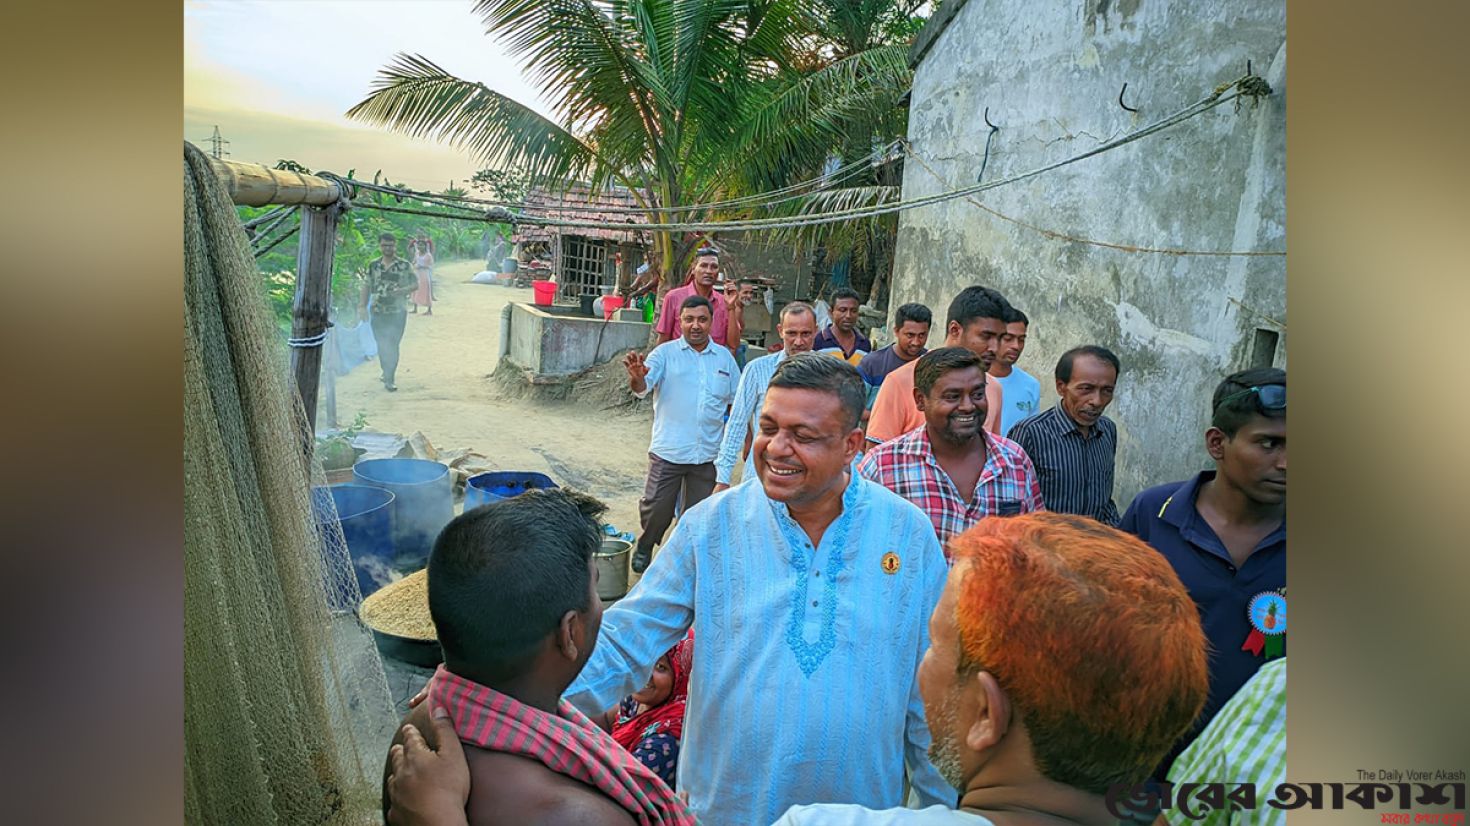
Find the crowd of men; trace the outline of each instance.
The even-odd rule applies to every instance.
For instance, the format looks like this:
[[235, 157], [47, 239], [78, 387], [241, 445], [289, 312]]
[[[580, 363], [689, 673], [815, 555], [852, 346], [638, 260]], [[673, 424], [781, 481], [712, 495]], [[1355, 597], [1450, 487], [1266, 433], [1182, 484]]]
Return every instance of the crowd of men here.
[[[924, 350], [934, 313], [916, 304], [897, 309], [894, 345], [876, 351], [856, 329], [857, 295], [835, 295], [831, 324], [818, 331], [814, 309], [795, 301], [780, 312], [781, 350], [737, 367], [729, 338], [720, 339], [714, 274], [698, 264], [662, 344], [625, 360], [631, 391], [654, 398], [653, 434], [634, 570], [644, 574], [629, 594], [604, 612], [595, 592], [598, 503], [568, 491], [536, 491], [468, 512], [444, 530], [429, 561], [430, 604], [446, 660], [393, 746], [385, 776], [385, 812], [393, 823], [455, 823], [964, 824], [1117, 823], [1108, 790], [1143, 781], [1278, 780], [1274, 777], [1177, 775], [1239, 768], [1226, 757], [1247, 751], [1252, 772], [1280, 772], [1284, 742], [1283, 716], [1255, 713], [1284, 702], [1284, 665], [1252, 680], [1264, 662], [1285, 654], [1285, 372], [1268, 367], [1225, 376], [1215, 392], [1203, 443], [1215, 469], [1140, 493], [1121, 518], [1112, 497], [1118, 429], [1106, 415], [1123, 368], [1118, 356], [1094, 343], [1068, 348], [1054, 367], [1057, 404], [1039, 411], [1039, 382], [1020, 367], [1030, 321], [993, 288], [968, 286], [948, 305], [942, 348]], [[676, 794], [587, 721], [644, 684], [658, 659], [693, 628], [695, 638]], [[1228, 702], [1251, 710], [1217, 714]], [[1280, 811], [1252, 812], [1266, 823]]]

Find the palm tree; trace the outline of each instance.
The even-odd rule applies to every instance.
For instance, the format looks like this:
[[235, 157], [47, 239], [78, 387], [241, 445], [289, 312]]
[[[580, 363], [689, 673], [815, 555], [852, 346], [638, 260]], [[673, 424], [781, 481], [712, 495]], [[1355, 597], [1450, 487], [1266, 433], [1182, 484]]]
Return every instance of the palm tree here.
[[[878, 88], [908, 87], [907, 65], [890, 53], [873, 56], [860, 51], [803, 73], [798, 65], [821, 41], [819, 4], [798, 0], [481, 0], [474, 5], [488, 32], [500, 37], [552, 103], [556, 118], [548, 118], [478, 82], [457, 78], [421, 55], [401, 54], [379, 72], [369, 96], [348, 111], [347, 116], [417, 137], [433, 137], [469, 151], [485, 163], [524, 170], [539, 185], [556, 188], [587, 180], [594, 188], [613, 183], [628, 187], [641, 208], [649, 209], [650, 221], [694, 221], [722, 214], [691, 207], [741, 192], [752, 183], [777, 180], [793, 170], [815, 168], [846, 137], [843, 115], [864, 107]], [[654, 232], [655, 247], [666, 279], [676, 278], [681, 260], [679, 238]]]
[[[907, 134], [907, 109], [902, 101], [913, 81], [908, 62], [909, 46], [928, 18], [920, 15], [930, 4], [924, 0], [815, 0], [817, 25], [808, 50], [799, 60], [805, 71], [774, 100], [768, 119], [779, 121], [793, 117], [803, 98], [826, 102], [807, 116], [806, 151], [787, 151], [802, 166], [789, 174], [808, 177], [835, 160], [845, 166], [877, 154], [867, 171], [844, 176], [840, 184], [787, 207], [788, 213], [821, 212], [887, 203], [899, 199], [903, 165], [900, 154], [881, 151]], [[891, 214], [860, 220], [797, 227], [776, 233], [773, 239], [803, 249], [822, 249], [830, 262], [847, 258], [852, 264], [852, 283], [866, 293], [870, 301], [882, 292], [883, 278], [891, 269], [898, 216]], [[780, 184], [769, 180], [746, 180], [746, 186], [756, 189]], [[824, 87], [833, 85], [857, 91], [834, 95]], [[769, 164], [758, 164], [752, 170], [769, 168]], [[837, 141], [822, 143], [835, 134]]]

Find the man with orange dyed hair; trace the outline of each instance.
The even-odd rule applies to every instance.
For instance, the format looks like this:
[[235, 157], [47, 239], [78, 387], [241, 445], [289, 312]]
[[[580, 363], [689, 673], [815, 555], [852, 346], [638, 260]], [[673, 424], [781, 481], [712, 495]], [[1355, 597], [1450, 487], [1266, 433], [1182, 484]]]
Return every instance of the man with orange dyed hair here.
[[953, 540], [954, 565], [930, 622], [931, 644], [917, 673], [933, 740], [930, 756], [938, 771], [961, 792], [958, 811], [937, 807], [876, 811], [831, 804], [793, 807], [778, 823], [859, 826], [950, 823], [977, 826], [1051, 822], [1113, 824], [1104, 796], [1111, 785], [1141, 783], [1201, 709], [1209, 689], [1205, 641], [1194, 602], [1165, 559], [1136, 538], [1081, 516], [1041, 512], [1009, 518], [986, 518]]

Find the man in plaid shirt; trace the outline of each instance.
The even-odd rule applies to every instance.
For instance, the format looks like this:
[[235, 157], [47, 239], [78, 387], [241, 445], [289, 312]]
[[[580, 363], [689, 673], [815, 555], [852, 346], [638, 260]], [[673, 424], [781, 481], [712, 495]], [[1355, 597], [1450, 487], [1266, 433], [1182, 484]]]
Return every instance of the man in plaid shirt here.
[[1180, 808], [1171, 808], [1159, 816], [1155, 826], [1182, 826], [1187, 823], [1205, 826], [1233, 826], [1237, 824], [1257, 824], [1261, 826], [1286, 826], [1286, 812], [1265, 803], [1266, 796], [1286, 780], [1286, 657], [1266, 664], [1225, 704], [1199, 737], [1182, 753], [1169, 770], [1169, 781], [1179, 787], [1186, 783], [1253, 783], [1262, 799], [1257, 809], [1247, 811], [1232, 811], [1232, 807], [1215, 808], [1195, 806], [1206, 810], [1204, 818], [1186, 816]]
[[1044, 509], [1037, 474], [1028, 456], [1015, 442], [983, 430], [986, 413], [986, 371], [981, 359], [966, 347], [945, 347], [920, 356], [914, 371], [914, 399], [925, 420], [924, 426], [870, 449], [857, 468], [861, 475], [892, 490], [919, 507], [930, 517], [948, 559], [950, 539], [988, 515], [1011, 516]]

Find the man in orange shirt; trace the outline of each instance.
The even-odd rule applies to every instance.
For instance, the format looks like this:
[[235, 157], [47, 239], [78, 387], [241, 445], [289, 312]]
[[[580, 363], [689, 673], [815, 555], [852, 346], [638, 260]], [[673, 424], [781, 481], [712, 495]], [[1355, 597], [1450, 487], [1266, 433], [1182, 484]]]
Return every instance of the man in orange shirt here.
[[[969, 349], [979, 357], [987, 370], [996, 357], [1000, 340], [1006, 331], [1005, 319], [1011, 312], [1010, 305], [1000, 293], [987, 287], [971, 286], [960, 292], [949, 306], [944, 347], [960, 346]], [[887, 375], [874, 401], [867, 429], [867, 441], [872, 444], [882, 443], [924, 425], [925, 421], [914, 400], [914, 374], [915, 360], [901, 366]], [[987, 408], [984, 429], [998, 435], [1003, 398], [999, 383], [987, 378], [985, 386]]]

